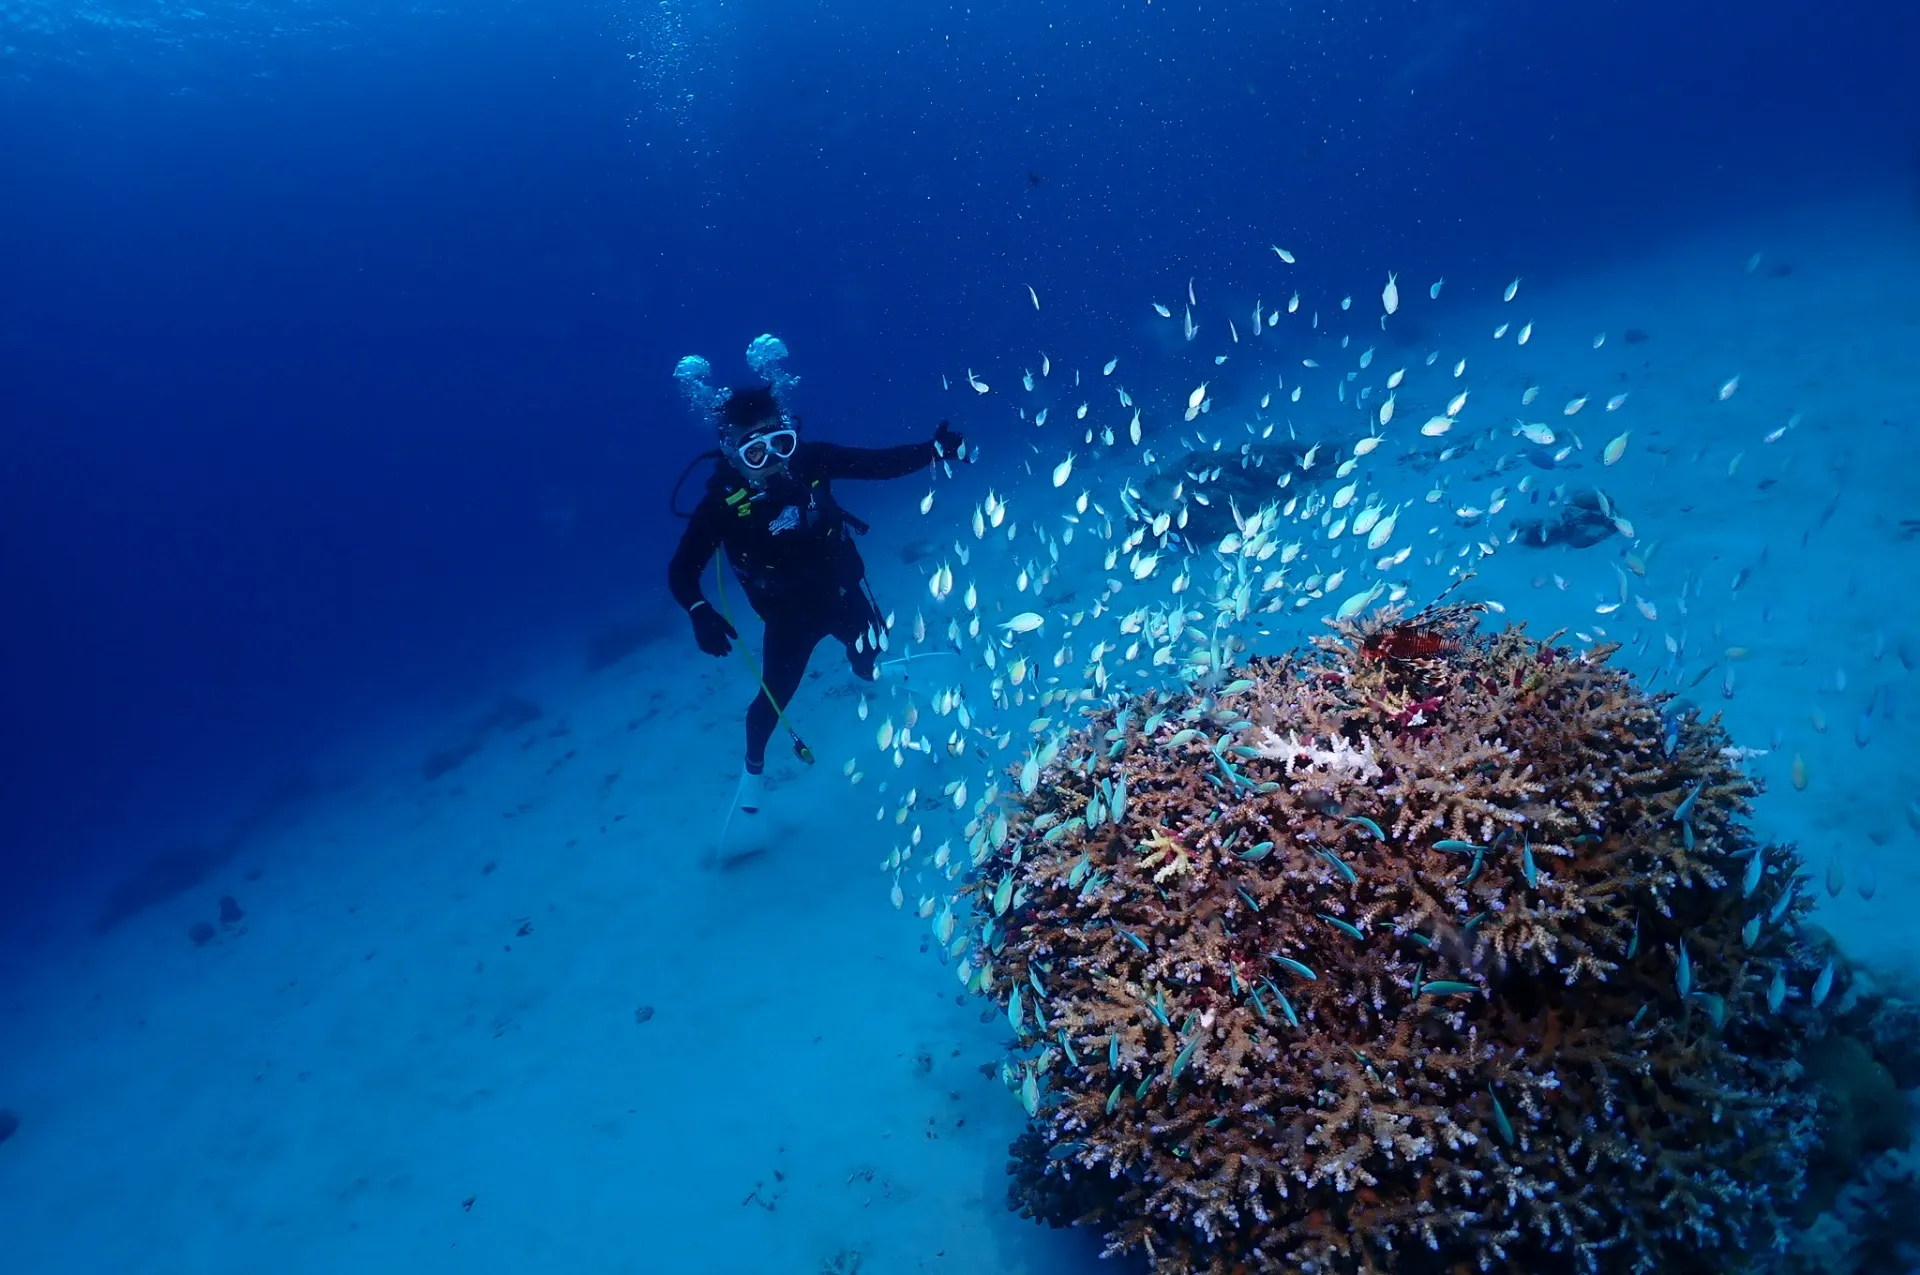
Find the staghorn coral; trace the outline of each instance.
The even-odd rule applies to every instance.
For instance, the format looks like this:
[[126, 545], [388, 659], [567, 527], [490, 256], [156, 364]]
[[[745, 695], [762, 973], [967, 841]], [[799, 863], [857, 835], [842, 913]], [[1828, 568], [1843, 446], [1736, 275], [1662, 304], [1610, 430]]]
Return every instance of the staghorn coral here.
[[1799, 933], [1810, 904], [1793, 848], [1755, 842], [1745, 826], [1754, 789], [1721, 727], [1643, 694], [1602, 648], [1577, 653], [1514, 629], [1483, 636], [1471, 605], [1340, 625], [1310, 653], [1253, 661], [1217, 692], [1105, 705], [972, 829], [979, 924], [962, 979], [1004, 1006], [1018, 1040], [1001, 1073], [1033, 1117], [1013, 1151], [1011, 1203], [1038, 1219], [1103, 1228], [1110, 1253], [1144, 1250], [1156, 1273], [1746, 1270], [1780, 1250], [1819, 1121], [1798, 1057], [1824, 1023], [1809, 994], [1819, 958]]

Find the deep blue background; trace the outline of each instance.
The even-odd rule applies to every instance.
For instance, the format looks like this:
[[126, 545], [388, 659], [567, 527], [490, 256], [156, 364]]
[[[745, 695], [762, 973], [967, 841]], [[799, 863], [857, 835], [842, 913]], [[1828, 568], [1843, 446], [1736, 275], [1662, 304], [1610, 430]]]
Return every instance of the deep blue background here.
[[[682, 412], [668, 374], [678, 355], [701, 350], [729, 375], [750, 336], [771, 328], [793, 345], [809, 422], [853, 442], [923, 437], [952, 406], [937, 378], [1033, 355], [1093, 362], [1194, 275], [1211, 289], [1248, 279], [1272, 240], [1297, 249], [1303, 287], [1348, 288], [1393, 263], [1408, 281], [1578, 269], [1688, 225], [1830, 194], [1920, 185], [1920, 97], [1902, 60], [1920, 41], [1913, 4], [1403, 0], [1323, 4], [990, 0], [962, 5], [646, 2], [566, 10], [544, 5], [429, 16], [370, 7], [286, 8], [281, 20], [307, 33], [270, 37], [272, 9], [209, 16], [171, 37], [78, 24], [37, 33], [0, 17], [0, 652], [6, 672], [0, 868], [16, 905], [53, 886], [102, 881], [199, 821], [211, 835], [285, 774], [404, 715], [492, 692], [534, 649], [577, 643], [605, 620], [654, 602], [675, 525], [663, 511], [666, 484], [704, 440]], [[985, 438], [1002, 420], [962, 421]]]

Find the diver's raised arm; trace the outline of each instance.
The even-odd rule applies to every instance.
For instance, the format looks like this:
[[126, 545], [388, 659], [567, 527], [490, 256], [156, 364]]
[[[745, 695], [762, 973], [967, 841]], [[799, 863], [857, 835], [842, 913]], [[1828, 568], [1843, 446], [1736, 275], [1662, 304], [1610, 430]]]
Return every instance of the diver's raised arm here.
[[861, 448], [821, 442], [809, 444], [809, 469], [821, 477], [832, 479], [863, 479], [882, 480], [907, 476], [942, 459], [955, 459], [963, 457], [964, 439], [944, 420], [939, 423], [933, 441], [886, 448]]

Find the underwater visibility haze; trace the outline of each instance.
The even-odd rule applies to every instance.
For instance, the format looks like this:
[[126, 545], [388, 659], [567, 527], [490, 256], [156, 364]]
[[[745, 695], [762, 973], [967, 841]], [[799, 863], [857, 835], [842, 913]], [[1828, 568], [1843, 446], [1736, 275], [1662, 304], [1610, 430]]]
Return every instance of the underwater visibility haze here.
[[1772, 1275], [1920, 1273], [1920, 1001], [1912, 911], [1920, 899], [1920, 358], [1920, 11], [1896, 3], [1124, 0], [908, 4], [677, 0], [570, 5], [0, 0], [0, 573], [6, 750], [0, 876], [0, 1267], [10, 1272], [503, 1271], [1033, 1275], [1088, 1271]]

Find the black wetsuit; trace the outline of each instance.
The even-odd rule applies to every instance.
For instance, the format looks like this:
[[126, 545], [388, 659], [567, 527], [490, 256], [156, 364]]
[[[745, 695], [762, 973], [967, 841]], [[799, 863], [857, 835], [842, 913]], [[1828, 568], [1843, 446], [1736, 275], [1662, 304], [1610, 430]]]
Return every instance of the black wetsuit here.
[[[866, 527], [838, 506], [830, 486], [835, 479], [891, 479], [931, 465], [936, 458], [932, 442], [873, 450], [802, 440], [780, 474], [755, 489], [725, 460], [714, 472], [669, 565], [669, 587], [677, 603], [690, 610], [703, 602], [702, 574], [716, 551], [723, 548], [745, 595], [766, 626], [761, 671], [767, 689], [783, 709], [802, 680], [814, 646], [829, 634], [845, 644], [854, 673], [872, 679], [877, 652], [873, 639], [883, 623], [865, 585], [865, 567], [850, 534]], [[746, 768], [756, 773], [763, 767], [765, 748], [779, 720], [773, 704], [757, 690], [746, 716]]]

